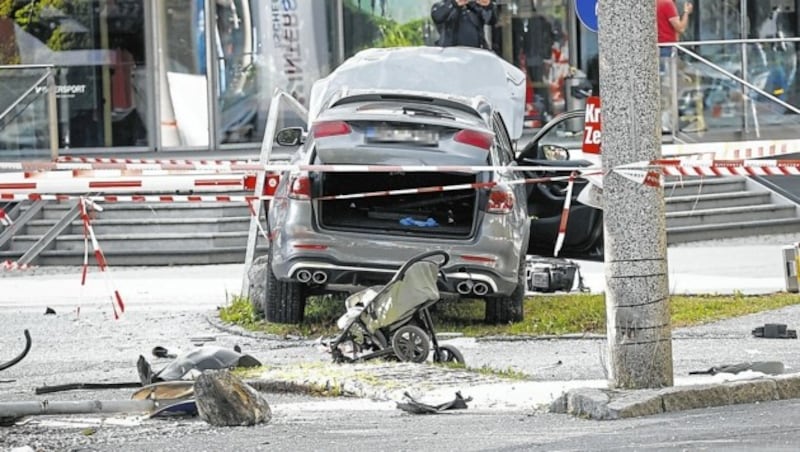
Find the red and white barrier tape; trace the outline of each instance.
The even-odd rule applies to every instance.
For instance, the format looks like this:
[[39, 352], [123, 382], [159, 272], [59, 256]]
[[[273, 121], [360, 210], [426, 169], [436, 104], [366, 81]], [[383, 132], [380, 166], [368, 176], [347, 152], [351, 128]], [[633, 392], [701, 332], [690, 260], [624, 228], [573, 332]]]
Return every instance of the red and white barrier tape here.
[[567, 228], [569, 213], [571, 205], [572, 195], [575, 178], [575, 174], [574, 173], [569, 176], [568, 184], [566, 190], [566, 195], [563, 208], [559, 226], [557, 238], [554, 250], [554, 257], [557, 257], [563, 245], [565, 239]]
[[346, 172], [360, 173], [367, 172], [381, 173], [408, 172], [458, 172], [469, 173], [490, 171], [571, 172], [580, 172], [598, 169], [590, 167], [514, 166], [466, 165], [361, 165], [339, 164], [330, 165], [322, 164], [313, 165], [269, 164], [261, 164], [256, 162], [206, 163], [186, 161], [180, 164], [166, 163], [83, 163], [73, 164], [53, 162], [0, 162], [0, 170], [13, 171], [23, 174], [27, 173], [62, 170], [66, 171], [95, 170], [121, 171], [125, 170], [174, 171], [210, 171], [236, 173], [243, 172], [278, 172], [295, 171], [318, 172], [333, 172], [337, 173]]
[[88, 250], [87, 235], [91, 242], [95, 258], [101, 273], [103, 273], [106, 285], [111, 295], [112, 311], [116, 321], [125, 310], [125, 305], [119, 291], [113, 288], [113, 284], [108, 269], [107, 261], [94, 232], [88, 212], [89, 205], [94, 210], [102, 211], [102, 209], [87, 198], [81, 198], [79, 204], [80, 214], [83, 220], [84, 228], [85, 247], [84, 256], [84, 265], [82, 275], [82, 285], [85, 284], [86, 277], [88, 270]]
[[800, 140], [777, 140], [775, 141], [756, 141], [713, 143], [695, 143], [673, 144], [662, 146], [662, 155], [666, 158], [675, 158], [685, 156], [704, 156], [719, 159], [750, 159], [774, 157], [796, 153], [800, 153]]
[[703, 177], [746, 176], [795, 176], [800, 175], [800, 160], [684, 160], [680, 159], [672, 160], [666, 160], [662, 159], [625, 165], [614, 171], [635, 182], [651, 186], [664, 185], [661, 176]]
[[[495, 181], [491, 182], [431, 186], [415, 188], [379, 191], [339, 195], [332, 195], [313, 198], [322, 201], [327, 200], [339, 200], [354, 199], [387, 196], [394, 196], [410, 194], [429, 193], [466, 190], [475, 189], [486, 189], [495, 187], [501, 185], [509, 186], [562, 181], [569, 181], [577, 176], [572, 175], [568, 176], [557, 176], [534, 178], [530, 178], [499, 182]], [[582, 176], [598, 174], [600, 173], [590, 173]]]

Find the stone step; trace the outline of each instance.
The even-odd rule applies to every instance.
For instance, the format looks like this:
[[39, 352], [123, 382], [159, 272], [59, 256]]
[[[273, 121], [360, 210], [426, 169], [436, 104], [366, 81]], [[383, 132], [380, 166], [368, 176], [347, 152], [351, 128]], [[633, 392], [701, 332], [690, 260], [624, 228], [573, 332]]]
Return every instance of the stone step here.
[[[244, 231], [212, 233], [193, 233], [189, 234], [177, 233], [164, 233], [156, 235], [131, 233], [98, 235], [97, 240], [104, 252], [132, 251], [136, 250], [153, 252], [157, 250], [169, 249], [176, 250], [211, 250], [215, 248], [238, 247], [246, 247], [248, 232]], [[83, 234], [69, 234], [57, 237], [50, 249], [59, 250], [78, 250], [82, 252], [85, 246]], [[41, 237], [37, 235], [17, 235], [11, 240], [10, 251], [26, 251]]]
[[795, 205], [780, 205], [768, 204], [769, 205], [735, 207], [666, 213], [667, 228], [731, 223], [754, 224], [763, 220], [789, 218], [796, 218], [797, 214]]
[[747, 191], [746, 183], [746, 179], [733, 177], [731, 178], [706, 178], [702, 179], [696, 178], [686, 178], [682, 180], [673, 181], [669, 180], [665, 182], [664, 193], [665, 198], [696, 195], [701, 194], [711, 194], [735, 192]]
[[685, 243], [690, 242], [765, 235], [795, 233], [800, 229], [800, 218], [783, 218], [781, 219], [765, 219], [761, 221], [727, 223], [709, 224], [697, 226], [667, 227], [667, 244]]
[[[108, 265], [112, 267], [129, 266], [163, 266], [186, 265], [232, 264], [244, 262], [246, 250], [244, 246], [234, 246], [232, 247], [219, 247], [211, 249], [187, 249], [165, 248], [154, 250], [133, 250], [121, 252], [110, 250], [104, 252]], [[43, 252], [34, 264], [38, 266], [79, 266], [83, 264], [83, 250], [49, 250]], [[0, 261], [10, 260], [15, 261], [22, 257], [22, 252], [8, 251], [0, 251]], [[264, 254], [269, 250], [267, 246], [261, 245], [256, 248], [256, 257]], [[96, 262], [92, 253], [89, 252], [90, 265], [96, 266]]]
[[[114, 220], [127, 219], [152, 219], [179, 218], [215, 218], [238, 217], [250, 215], [246, 203], [210, 203], [138, 203], [100, 204], [104, 210], [93, 215], [98, 219]], [[43, 219], [60, 219], [72, 207], [65, 203], [50, 203], [44, 208]]]
[[[195, 233], [236, 232], [247, 231], [250, 223], [250, 216], [240, 217], [208, 218], [178, 218], [136, 219], [97, 219], [92, 221], [92, 226], [96, 235], [115, 234], [126, 234], [131, 233], [142, 234], [183, 233], [188, 234]], [[58, 220], [53, 219], [30, 220], [26, 226], [25, 235], [44, 235]], [[73, 221], [65, 234], [83, 234], [83, 221]]]
[[716, 208], [721, 208], [738, 207], [748, 205], [765, 205], [770, 203], [771, 197], [771, 193], [767, 192], [743, 191], [708, 194], [699, 195], [679, 196], [665, 198], [666, 212], [680, 212], [704, 210]]

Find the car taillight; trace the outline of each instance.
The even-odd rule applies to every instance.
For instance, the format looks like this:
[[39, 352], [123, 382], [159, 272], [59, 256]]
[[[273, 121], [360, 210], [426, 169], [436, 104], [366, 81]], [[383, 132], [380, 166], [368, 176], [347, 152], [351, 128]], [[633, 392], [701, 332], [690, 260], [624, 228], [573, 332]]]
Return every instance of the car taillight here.
[[319, 122], [314, 124], [311, 131], [312, 135], [315, 139], [350, 134], [352, 130], [348, 123], [341, 121], [330, 121], [326, 122]]
[[289, 194], [289, 197], [295, 199], [310, 199], [311, 195], [311, 182], [309, 177], [305, 174], [301, 174], [299, 175], [295, 175], [292, 177]]
[[454, 141], [486, 150], [490, 150], [493, 142], [493, 136], [492, 134], [465, 129], [458, 132], [453, 137]]
[[511, 189], [505, 186], [495, 186], [490, 190], [487, 211], [488, 213], [499, 214], [507, 214], [511, 212], [514, 204], [514, 195]]

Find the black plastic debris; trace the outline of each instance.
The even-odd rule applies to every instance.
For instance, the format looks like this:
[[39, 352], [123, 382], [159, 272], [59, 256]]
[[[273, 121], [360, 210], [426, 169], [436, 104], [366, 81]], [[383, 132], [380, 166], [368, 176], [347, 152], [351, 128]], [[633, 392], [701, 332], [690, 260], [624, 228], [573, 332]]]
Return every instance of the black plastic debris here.
[[157, 346], [152, 349], [152, 353], [154, 357], [161, 358], [174, 359], [178, 356], [174, 353], [170, 353], [165, 347], [161, 346]]
[[247, 368], [261, 366], [261, 362], [252, 356], [230, 349], [212, 346], [207, 346], [193, 350], [178, 357], [158, 372], [154, 372], [144, 357], [140, 355], [136, 365], [142, 386], [161, 381], [169, 381], [182, 379], [188, 372], [194, 370], [227, 369], [241, 367]]
[[437, 414], [443, 411], [461, 409], [468, 409], [467, 402], [473, 401], [471, 397], [465, 399], [459, 391], [458, 391], [454, 400], [437, 405], [431, 405], [420, 402], [416, 400], [407, 392], [404, 393], [404, 397], [408, 402], [396, 402], [397, 408], [413, 414]]
[[784, 371], [784, 365], [782, 362], [772, 361], [765, 361], [761, 362], [749, 362], [713, 367], [707, 370], [689, 372], [689, 375], [700, 375], [702, 374], [715, 375], [719, 373], [725, 373], [736, 374], [747, 371], [759, 372], [770, 375], [781, 375]]
[[784, 339], [797, 339], [797, 334], [796, 330], [787, 329], [787, 324], [765, 324], [764, 326], [758, 327], [752, 330], [753, 337]]
[[22, 352], [18, 355], [9, 361], [4, 363], [0, 363], [0, 371], [10, 368], [18, 363], [27, 355], [31, 348], [32, 342], [30, 334], [27, 329], [23, 332], [25, 339], [26, 343], [24, 348]]

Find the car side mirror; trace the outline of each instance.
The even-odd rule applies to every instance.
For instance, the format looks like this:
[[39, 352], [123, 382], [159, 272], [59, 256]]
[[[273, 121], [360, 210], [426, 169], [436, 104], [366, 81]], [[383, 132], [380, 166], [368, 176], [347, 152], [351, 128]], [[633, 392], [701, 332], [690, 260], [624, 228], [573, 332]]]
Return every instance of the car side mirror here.
[[282, 146], [296, 146], [302, 144], [304, 141], [304, 136], [305, 132], [303, 128], [299, 127], [289, 127], [278, 131], [275, 137], [275, 142]]
[[546, 160], [557, 161], [563, 161], [571, 159], [570, 158], [569, 150], [564, 147], [556, 145], [548, 144], [543, 144], [541, 148], [542, 157]]

